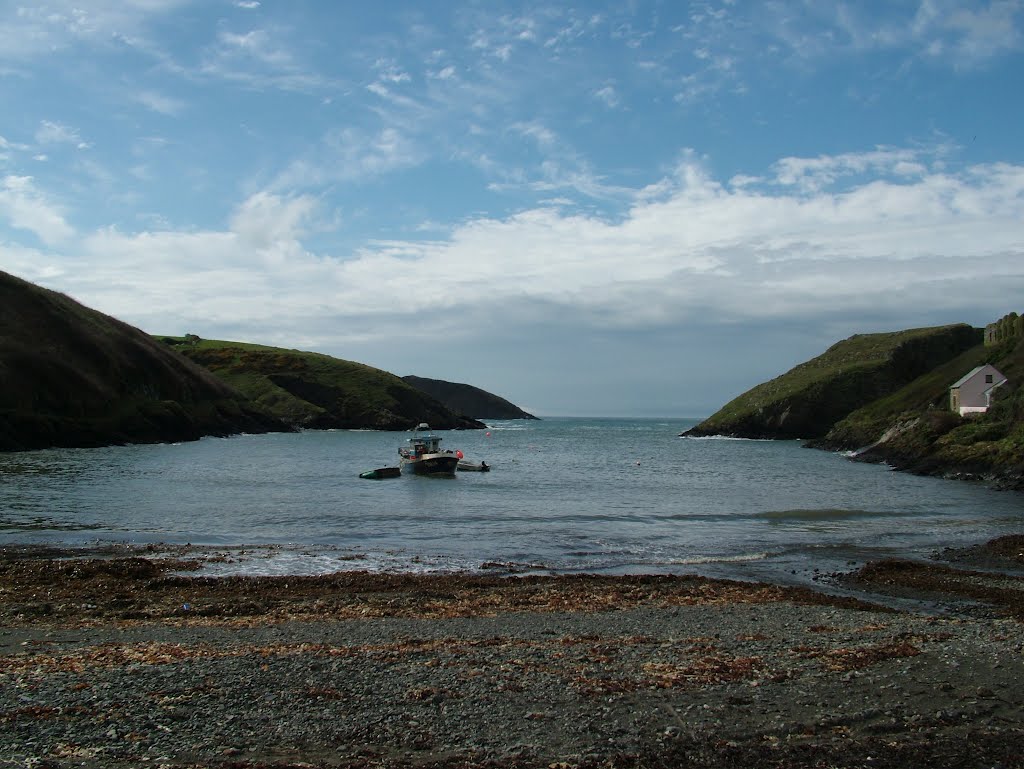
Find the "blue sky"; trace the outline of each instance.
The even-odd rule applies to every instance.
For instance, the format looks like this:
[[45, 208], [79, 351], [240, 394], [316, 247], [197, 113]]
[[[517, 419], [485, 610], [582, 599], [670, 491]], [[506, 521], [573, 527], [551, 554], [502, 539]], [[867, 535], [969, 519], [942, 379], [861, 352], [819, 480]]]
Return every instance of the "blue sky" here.
[[729, 399], [852, 334], [964, 321], [980, 326], [1024, 305], [1024, 9], [1021, 2], [544, 2], [336, 2], [249, 0], [89, 0], [27, 3], [0, 0], [0, 267], [154, 333], [189, 333], [320, 351], [390, 371], [472, 383], [542, 415], [705, 416]]

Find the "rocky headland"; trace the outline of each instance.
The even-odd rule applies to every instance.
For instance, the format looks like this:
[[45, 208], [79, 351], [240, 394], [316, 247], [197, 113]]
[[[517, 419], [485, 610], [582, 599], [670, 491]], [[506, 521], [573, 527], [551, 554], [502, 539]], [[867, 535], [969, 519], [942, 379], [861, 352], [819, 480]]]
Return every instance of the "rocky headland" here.
[[[195, 335], [154, 337], [65, 296], [0, 271], [0, 451], [197, 440], [201, 437], [309, 429], [357, 429], [408, 430], [425, 421], [436, 429], [482, 429], [486, 425], [396, 376], [366, 365], [321, 354], [245, 343], [204, 340]], [[516, 409], [505, 400], [468, 385], [459, 385], [459, 392], [473, 394], [472, 403], [500, 404], [495, 419]]]
[[[1014, 312], [984, 330], [961, 325], [882, 334], [857, 335], [834, 345], [824, 354], [746, 392], [684, 435], [729, 435], [738, 437], [805, 440], [808, 447], [849, 453], [854, 461], [885, 462], [897, 470], [984, 482], [1003, 488], [1024, 490], [1024, 332]], [[985, 413], [962, 415], [950, 409], [950, 386], [963, 376], [982, 364], [993, 364], [1009, 381], [993, 393], [991, 405]]]

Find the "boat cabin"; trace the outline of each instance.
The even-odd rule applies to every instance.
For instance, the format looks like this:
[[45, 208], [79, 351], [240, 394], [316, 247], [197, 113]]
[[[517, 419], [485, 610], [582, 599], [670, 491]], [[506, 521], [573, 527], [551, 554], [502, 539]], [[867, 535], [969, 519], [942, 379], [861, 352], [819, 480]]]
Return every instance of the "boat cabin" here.
[[425, 436], [416, 436], [409, 439], [412, 446], [412, 450], [415, 454], [420, 455], [426, 453], [436, 453], [440, 451], [439, 445], [441, 438], [435, 435], [427, 435]]
[[440, 447], [441, 437], [430, 432], [430, 427], [425, 423], [420, 423], [415, 429], [412, 437], [408, 439], [410, 444], [410, 448], [406, 450], [407, 455], [417, 457], [427, 454], [438, 453], [441, 451]]

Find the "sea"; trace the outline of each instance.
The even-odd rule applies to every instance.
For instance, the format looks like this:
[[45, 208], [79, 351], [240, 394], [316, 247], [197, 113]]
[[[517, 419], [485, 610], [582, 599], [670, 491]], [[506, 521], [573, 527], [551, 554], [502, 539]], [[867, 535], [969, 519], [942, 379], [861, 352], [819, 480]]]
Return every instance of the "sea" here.
[[679, 437], [696, 419], [547, 418], [487, 422], [487, 430], [441, 431], [444, 446], [491, 465], [491, 472], [460, 472], [453, 478], [405, 476], [377, 481], [359, 478], [361, 471], [398, 464], [397, 450], [410, 433], [340, 430], [209, 438], [194, 442], [0, 454], [0, 544], [65, 548], [143, 548], [152, 553], [188, 551], [206, 575], [320, 574], [345, 570], [414, 573], [460, 572], [498, 574], [687, 574], [799, 584], [885, 557], [926, 558], [946, 547], [963, 547], [1023, 529], [1024, 495], [966, 482], [922, 477], [852, 460], [843, 454], [803, 448], [800, 442]]

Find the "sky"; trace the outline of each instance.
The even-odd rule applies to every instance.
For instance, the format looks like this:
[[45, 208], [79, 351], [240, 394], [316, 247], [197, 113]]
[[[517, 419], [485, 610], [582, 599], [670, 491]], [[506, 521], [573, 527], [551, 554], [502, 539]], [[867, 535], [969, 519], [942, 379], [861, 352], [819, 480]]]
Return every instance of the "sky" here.
[[153, 333], [246, 341], [321, 352], [393, 372], [474, 384], [539, 415], [705, 417], [732, 398], [854, 334], [963, 322], [982, 325], [1024, 308], [1024, 0], [848, 2], [629, 0], [598, 2], [222, 0], [0, 0], [0, 268]]

